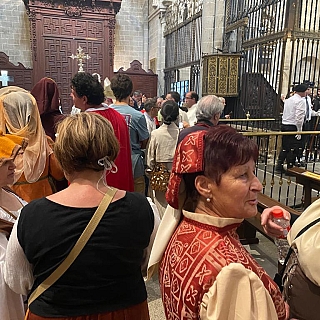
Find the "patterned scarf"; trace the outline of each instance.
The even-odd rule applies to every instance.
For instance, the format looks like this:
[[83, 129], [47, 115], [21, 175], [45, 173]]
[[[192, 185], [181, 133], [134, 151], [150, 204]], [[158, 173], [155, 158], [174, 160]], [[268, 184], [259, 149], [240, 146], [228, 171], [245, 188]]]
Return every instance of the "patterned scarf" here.
[[178, 210], [180, 205], [181, 208], [182, 203], [179, 203], [180, 186], [182, 180], [183, 174], [200, 172], [204, 170], [203, 160], [204, 150], [204, 141], [207, 131], [201, 130], [188, 134], [181, 142], [178, 146], [174, 158], [170, 178], [166, 195], [166, 199], [169, 205]]

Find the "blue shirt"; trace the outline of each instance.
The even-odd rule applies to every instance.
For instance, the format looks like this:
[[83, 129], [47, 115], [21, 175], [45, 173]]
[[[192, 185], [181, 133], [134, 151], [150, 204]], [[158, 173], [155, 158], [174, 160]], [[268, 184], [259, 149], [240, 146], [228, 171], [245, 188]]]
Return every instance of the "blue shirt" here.
[[129, 129], [131, 148], [131, 152], [132, 164], [134, 175], [134, 179], [143, 176], [144, 172], [144, 168], [143, 153], [141, 149], [140, 144], [143, 140], [149, 139], [149, 133], [147, 127], [145, 116], [140, 112], [136, 110], [128, 105], [114, 105], [114, 104], [110, 106], [123, 115], [128, 125]]

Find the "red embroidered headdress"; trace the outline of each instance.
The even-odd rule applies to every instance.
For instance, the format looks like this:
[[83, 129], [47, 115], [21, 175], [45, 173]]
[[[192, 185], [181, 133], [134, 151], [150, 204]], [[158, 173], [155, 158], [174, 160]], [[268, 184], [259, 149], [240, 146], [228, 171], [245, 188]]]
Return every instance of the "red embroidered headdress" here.
[[169, 182], [168, 187], [166, 194], [166, 199], [169, 205], [177, 209], [179, 208], [179, 191], [182, 178], [183, 174], [188, 173], [193, 173], [200, 172], [204, 170], [203, 160], [204, 148], [204, 138], [207, 132], [208, 131], [201, 130], [189, 134], [181, 141], [176, 150], [173, 162], [172, 169]]

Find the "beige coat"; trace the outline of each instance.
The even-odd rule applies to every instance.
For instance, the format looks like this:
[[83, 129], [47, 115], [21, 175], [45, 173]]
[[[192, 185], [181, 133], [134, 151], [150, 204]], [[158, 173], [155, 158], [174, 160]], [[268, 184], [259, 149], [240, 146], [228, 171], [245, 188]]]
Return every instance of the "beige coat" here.
[[[155, 161], [158, 162], [166, 163], [169, 170], [171, 169], [175, 151], [176, 149], [179, 132], [179, 130], [175, 123], [171, 123], [170, 125], [163, 124], [156, 130], [152, 131], [148, 146], [147, 147], [147, 163], [148, 167], [153, 168]], [[156, 159], [154, 158], [156, 153]]]
[[320, 214], [320, 198], [318, 200], [312, 203], [299, 217], [292, 226], [287, 238], [290, 245], [295, 244], [298, 250], [299, 254], [299, 261], [301, 268], [310, 281], [312, 281], [315, 285], [320, 286], [320, 279], [319, 264], [318, 259], [320, 251], [320, 223], [318, 223], [306, 230], [301, 236], [296, 239], [295, 238], [300, 231], [306, 226], [310, 223], [319, 218]]
[[[152, 131], [148, 146], [147, 147], [147, 166], [152, 169], [156, 161], [164, 164], [168, 170], [171, 170], [179, 133], [179, 129], [175, 123], [171, 123], [170, 125], [163, 124], [161, 127], [153, 131]], [[150, 190], [150, 195], [155, 203], [159, 212], [160, 217], [162, 218], [164, 213], [167, 206], [167, 202], [165, 196], [165, 192], [159, 191]]]

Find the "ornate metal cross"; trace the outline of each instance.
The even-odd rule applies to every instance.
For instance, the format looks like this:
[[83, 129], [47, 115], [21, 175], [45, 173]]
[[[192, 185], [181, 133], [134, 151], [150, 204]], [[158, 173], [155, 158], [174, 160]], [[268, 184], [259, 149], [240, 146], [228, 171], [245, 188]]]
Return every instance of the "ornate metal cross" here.
[[11, 76], [8, 76], [8, 71], [4, 70], [1, 70], [0, 82], [1, 82], [3, 87], [8, 86], [8, 82], [13, 82], [14, 80], [15, 79]]
[[77, 59], [78, 60], [78, 64], [79, 68], [78, 72], [84, 72], [83, 67], [83, 60], [87, 60], [91, 58], [88, 54], [83, 53], [83, 49], [79, 44], [79, 47], [77, 49], [77, 53], [76, 55], [72, 54], [71, 56], [68, 56], [73, 59]]

